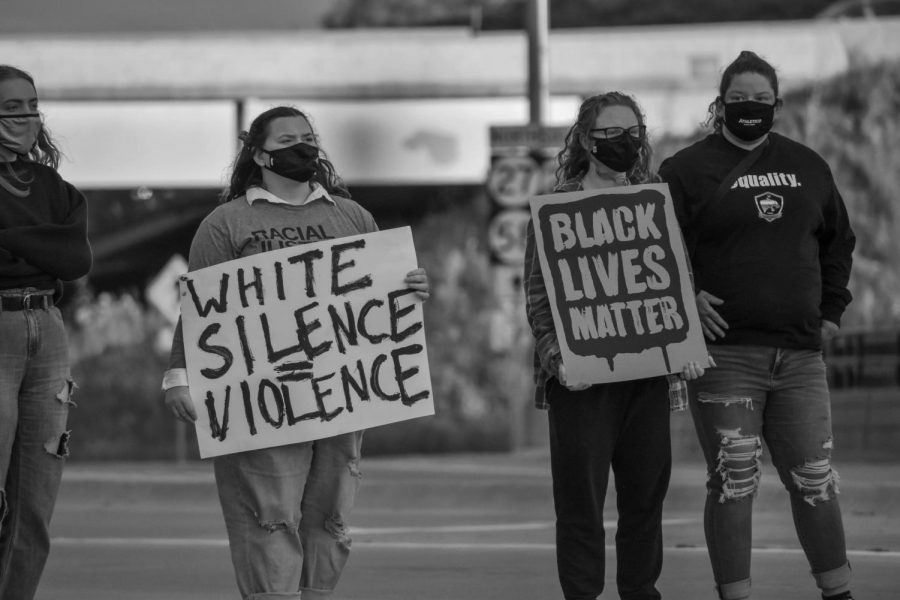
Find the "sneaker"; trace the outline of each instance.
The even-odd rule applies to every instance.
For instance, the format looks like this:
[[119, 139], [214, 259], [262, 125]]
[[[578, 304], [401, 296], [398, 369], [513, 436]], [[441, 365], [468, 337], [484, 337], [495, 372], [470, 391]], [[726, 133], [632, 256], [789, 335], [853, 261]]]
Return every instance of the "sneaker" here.
[[830, 596], [822, 595], [823, 600], [854, 600], [850, 591], [847, 591], [842, 593]]

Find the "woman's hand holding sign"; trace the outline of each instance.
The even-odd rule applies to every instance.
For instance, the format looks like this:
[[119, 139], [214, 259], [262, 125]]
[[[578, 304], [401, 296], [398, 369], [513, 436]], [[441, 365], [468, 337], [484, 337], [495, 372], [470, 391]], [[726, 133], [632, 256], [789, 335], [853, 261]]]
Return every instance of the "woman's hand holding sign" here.
[[725, 332], [729, 327], [727, 323], [713, 307], [724, 304], [723, 300], [705, 291], [701, 290], [696, 297], [696, 302], [703, 332], [706, 338], [713, 340], [725, 337]]
[[568, 383], [566, 377], [566, 371], [564, 366], [561, 362], [558, 367], [558, 379], [561, 384], [571, 391], [581, 391], [587, 389], [591, 385], [586, 383]]
[[[697, 379], [703, 376], [705, 372], [705, 368], [701, 366], [695, 361], [689, 361], [683, 368], [680, 374], [684, 380], [692, 380]], [[713, 357], [710, 355], [708, 358], [709, 364], [709, 368], [713, 368], [717, 366], [714, 361]]]
[[179, 385], [166, 390], [165, 395], [165, 401], [166, 405], [173, 413], [177, 418], [187, 423], [192, 423], [196, 421], [197, 417], [190, 395], [188, 386], [183, 386]]
[[424, 300], [428, 299], [430, 292], [430, 286], [425, 269], [423, 268], [418, 268], [408, 272], [403, 282], [410, 288], [416, 290], [420, 299]]

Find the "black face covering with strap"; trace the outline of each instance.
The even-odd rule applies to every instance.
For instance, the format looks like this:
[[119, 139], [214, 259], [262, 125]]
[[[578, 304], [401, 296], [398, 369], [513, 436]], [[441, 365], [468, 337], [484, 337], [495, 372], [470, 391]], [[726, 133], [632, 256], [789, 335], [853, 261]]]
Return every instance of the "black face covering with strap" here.
[[630, 170], [638, 160], [641, 142], [626, 132], [616, 138], [610, 139], [594, 139], [591, 154], [599, 161], [616, 172], [624, 173]]
[[306, 143], [301, 142], [291, 146], [274, 150], [263, 150], [270, 156], [270, 165], [266, 168], [279, 175], [300, 182], [306, 182], [313, 178], [317, 172], [319, 151], [317, 147]]

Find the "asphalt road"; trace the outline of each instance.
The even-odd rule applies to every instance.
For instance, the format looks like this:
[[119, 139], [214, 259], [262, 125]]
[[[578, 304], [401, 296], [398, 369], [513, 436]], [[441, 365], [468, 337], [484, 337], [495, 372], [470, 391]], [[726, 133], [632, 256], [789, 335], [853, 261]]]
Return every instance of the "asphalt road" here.
[[[364, 459], [364, 482], [353, 518], [353, 553], [334, 600], [445, 600], [470, 599], [511, 600], [560, 598], [554, 564], [552, 503], [545, 450], [514, 454]], [[53, 548], [37, 600], [205, 600], [238, 598], [209, 463], [178, 466], [162, 464], [72, 464], [68, 466], [52, 530]], [[843, 465], [841, 496], [857, 600], [896, 600], [900, 593], [900, 465], [859, 465]], [[704, 474], [700, 464], [676, 465], [665, 512], [665, 566], [659, 586], [665, 598], [674, 600], [715, 599], [701, 525]], [[754, 598], [778, 599], [819, 598], [791, 524], [786, 496], [771, 466], [766, 469], [756, 506], [753, 566]], [[614, 552], [609, 549], [606, 598], [614, 598]], [[611, 544], [615, 523], [614, 496], [607, 500], [608, 538]]]

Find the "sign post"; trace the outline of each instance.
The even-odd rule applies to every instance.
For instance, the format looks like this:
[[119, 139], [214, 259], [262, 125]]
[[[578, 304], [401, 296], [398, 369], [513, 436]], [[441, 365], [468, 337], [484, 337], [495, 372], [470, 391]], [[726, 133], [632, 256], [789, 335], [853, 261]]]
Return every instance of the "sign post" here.
[[[150, 304], [156, 308], [167, 322], [158, 329], [154, 343], [155, 349], [161, 353], [167, 353], [171, 347], [175, 329], [180, 315], [179, 280], [181, 275], [188, 270], [188, 262], [179, 254], [175, 254], [152, 280], [145, 289], [145, 296]], [[178, 418], [175, 422], [174, 449], [175, 460], [179, 464], [186, 463], [188, 456], [188, 433], [187, 424]]]
[[513, 347], [524, 333], [524, 296], [522, 280], [527, 225], [530, 218], [528, 207], [529, 198], [552, 191], [555, 181], [556, 154], [562, 146], [567, 127], [520, 126], [495, 126], [490, 129], [492, 158], [487, 181], [487, 190], [490, 203], [489, 221], [487, 234], [492, 267], [496, 305], [491, 322], [491, 346], [494, 351], [506, 351]]
[[[528, 208], [529, 197], [552, 191], [555, 183], [556, 155], [563, 145], [567, 127], [547, 127], [533, 124], [522, 126], [496, 126], [490, 128], [491, 166], [486, 185], [490, 203], [490, 214], [487, 234], [491, 261], [494, 303], [490, 324], [490, 342], [492, 351], [508, 355], [516, 352], [515, 360], [530, 369], [532, 344], [525, 317], [525, 302], [522, 278], [523, 274], [527, 224], [531, 217]], [[531, 403], [533, 388], [530, 376], [521, 382], [520, 389], [510, 389], [510, 443], [513, 448], [546, 443], [546, 428], [536, 423]]]

